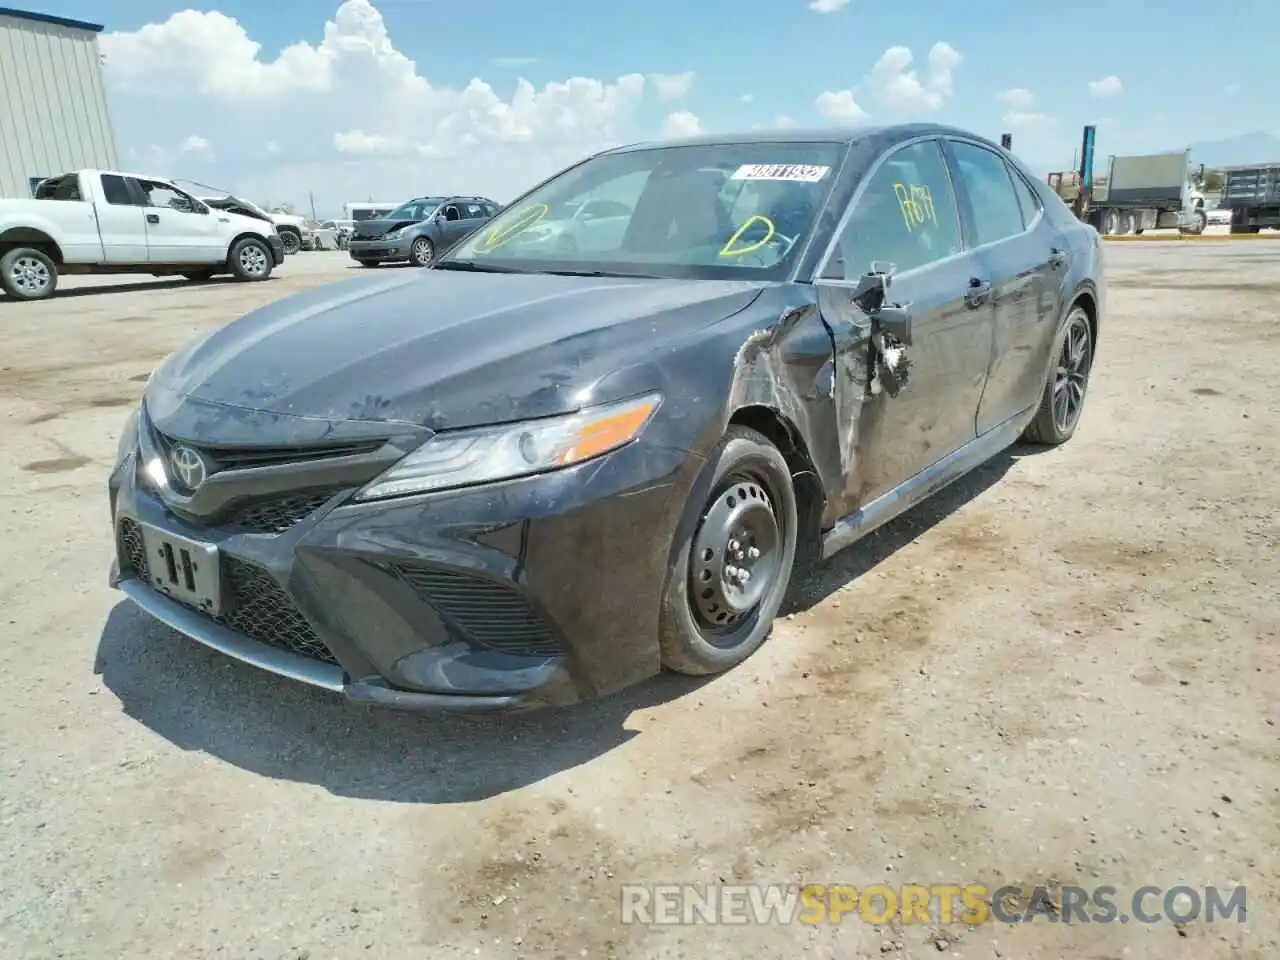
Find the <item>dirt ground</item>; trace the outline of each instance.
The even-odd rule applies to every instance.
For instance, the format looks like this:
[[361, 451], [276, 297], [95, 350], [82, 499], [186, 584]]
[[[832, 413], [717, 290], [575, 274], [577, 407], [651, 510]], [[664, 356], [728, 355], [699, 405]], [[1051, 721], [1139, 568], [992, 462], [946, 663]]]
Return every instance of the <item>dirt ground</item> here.
[[[152, 365], [195, 332], [303, 287], [353, 275], [343, 254], [299, 254], [269, 284], [73, 283], [52, 302], [0, 306], [0, 670], [0, 958], [299, 958], [911, 957], [1207, 960], [1280, 957], [1280, 549], [1280, 242], [1109, 245], [1110, 302], [1087, 408], [1076, 438], [1060, 450], [1006, 454], [827, 565], [763, 649], [736, 671], [702, 684], [666, 678], [606, 702], [526, 717], [463, 719], [359, 711], [328, 695], [242, 666], [151, 623], [105, 586], [111, 551], [105, 485], [121, 425]], [[1185, 924], [873, 925], [853, 915], [837, 925], [647, 926], [620, 923], [622, 883], [735, 883], [1115, 885], [1119, 906], [1140, 885], [1247, 886], [1247, 921]]]

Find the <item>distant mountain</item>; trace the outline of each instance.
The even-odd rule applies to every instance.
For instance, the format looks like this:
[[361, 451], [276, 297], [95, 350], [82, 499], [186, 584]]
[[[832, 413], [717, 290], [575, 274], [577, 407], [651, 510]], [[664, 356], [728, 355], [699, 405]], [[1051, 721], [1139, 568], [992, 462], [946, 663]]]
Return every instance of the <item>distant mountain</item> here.
[[1194, 143], [1190, 147], [1193, 162], [1197, 165], [1203, 163], [1209, 168], [1259, 163], [1280, 162], [1280, 136], [1262, 132], [1254, 132], [1216, 141]]

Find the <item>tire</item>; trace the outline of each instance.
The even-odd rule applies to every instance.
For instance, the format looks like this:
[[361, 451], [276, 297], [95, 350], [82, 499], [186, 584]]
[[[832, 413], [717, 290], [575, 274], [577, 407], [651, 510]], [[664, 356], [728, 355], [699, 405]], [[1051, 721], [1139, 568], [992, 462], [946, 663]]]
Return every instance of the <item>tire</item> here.
[[182, 276], [188, 280], [194, 282], [206, 282], [212, 279], [215, 271], [207, 270], [205, 271], [195, 271], [183, 273]]
[[415, 267], [427, 267], [435, 258], [435, 246], [428, 237], [418, 237], [413, 242], [410, 249], [409, 262]]
[[289, 228], [282, 228], [277, 230], [282, 242], [285, 255], [292, 255], [296, 254], [301, 250], [302, 242], [300, 233], [293, 229]]
[[14, 247], [0, 257], [0, 286], [11, 297], [18, 300], [33, 301], [51, 297], [56, 290], [58, 281], [57, 267], [52, 259], [36, 247]]
[[[1073, 436], [1082, 413], [1094, 360], [1094, 345], [1092, 331], [1087, 312], [1078, 304], [1073, 306], [1055, 339], [1053, 359], [1039, 407], [1034, 418], [1021, 438], [1028, 442], [1046, 445], [1058, 445], [1064, 443]], [[1061, 390], [1074, 391], [1074, 406], [1067, 411], [1069, 415], [1065, 417], [1059, 416], [1060, 410], [1055, 407], [1055, 398]], [[1078, 364], [1071, 360], [1074, 345], [1078, 343], [1083, 340], [1083, 355]]]
[[260, 281], [268, 279], [273, 269], [273, 261], [272, 254], [265, 241], [252, 237], [247, 237], [238, 241], [232, 246], [228, 259], [228, 267], [236, 279], [243, 281]]
[[[722, 672], [743, 661], [766, 640], [788, 588], [795, 560], [798, 526], [796, 498], [788, 466], [780, 451], [758, 432], [732, 425], [709, 458], [689, 497], [678, 526], [663, 592], [658, 625], [662, 666], [671, 671], [698, 676]], [[760, 578], [754, 584], [721, 577], [721, 570], [740, 565]], [[736, 555], [730, 553], [734, 542], [739, 543]]]

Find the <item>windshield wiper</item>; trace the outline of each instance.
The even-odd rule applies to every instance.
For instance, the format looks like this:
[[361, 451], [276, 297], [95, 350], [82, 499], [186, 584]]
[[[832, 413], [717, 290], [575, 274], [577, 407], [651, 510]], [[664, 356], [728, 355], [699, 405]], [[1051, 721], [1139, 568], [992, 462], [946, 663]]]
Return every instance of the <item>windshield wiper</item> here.
[[442, 270], [449, 270], [502, 273], [525, 273], [526, 271], [513, 267], [491, 264], [483, 264], [472, 261], [437, 261], [432, 268]]
[[539, 272], [551, 275], [602, 278], [610, 277], [619, 278], [652, 279], [664, 279], [660, 276], [648, 274], [625, 272], [611, 272], [600, 270], [584, 270], [580, 271], [570, 270], [544, 270]]

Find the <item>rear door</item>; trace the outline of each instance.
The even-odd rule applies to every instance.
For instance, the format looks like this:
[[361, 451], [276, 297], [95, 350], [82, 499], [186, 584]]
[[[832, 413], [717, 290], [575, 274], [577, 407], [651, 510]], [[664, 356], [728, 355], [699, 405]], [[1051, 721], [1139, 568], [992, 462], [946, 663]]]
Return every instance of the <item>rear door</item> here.
[[210, 208], [167, 183], [139, 178], [135, 181], [142, 193], [147, 233], [148, 259], [150, 263], [219, 263], [226, 259], [226, 243], [216, 217], [212, 215]]
[[96, 205], [105, 263], [128, 264], [142, 264], [148, 262], [147, 232], [144, 213], [138, 193], [131, 189], [125, 176], [115, 174], [102, 174], [100, 178], [104, 201]]
[[1061, 308], [1058, 277], [1067, 257], [1033, 190], [1000, 153], [970, 141], [949, 138], [947, 146], [968, 238], [991, 285], [993, 325], [990, 366], [974, 426], [980, 436], [1037, 403], [1043, 386], [1044, 370], [1036, 349], [1050, 338], [1045, 328], [1056, 323]]
[[[939, 141], [930, 138], [894, 149], [859, 191], [819, 285], [819, 304], [835, 340], [837, 401], [848, 467], [845, 496], [849, 507], [865, 506], [971, 441], [990, 356], [991, 322], [978, 258], [965, 249], [957, 203]], [[914, 342], [908, 347], [909, 381], [897, 396], [875, 391], [870, 317], [852, 301], [851, 290], [876, 261], [896, 265], [888, 300], [911, 305]]]

